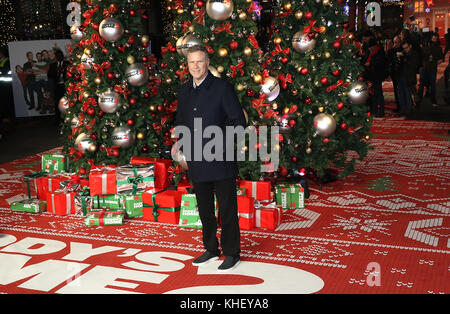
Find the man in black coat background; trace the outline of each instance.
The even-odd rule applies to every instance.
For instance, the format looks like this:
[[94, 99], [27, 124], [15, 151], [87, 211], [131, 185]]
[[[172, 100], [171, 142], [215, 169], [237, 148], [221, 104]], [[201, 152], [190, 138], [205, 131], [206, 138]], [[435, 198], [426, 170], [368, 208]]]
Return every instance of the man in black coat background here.
[[58, 108], [59, 100], [64, 96], [65, 92], [65, 83], [67, 79], [66, 71], [69, 64], [69, 62], [64, 59], [64, 53], [59, 49], [55, 51], [55, 55], [56, 61], [51, 63], [47, 74], [55, 102], [55, 123], [58, 124], [61, 122], [61, 114]]
[[[225, 259], [218, 269], [223, 271], [233, 269], [240, 262], [240, 234], [238, 221], [237, 206], [236, 177], [238, 173], [236, 160], [226, 160], [226, 152], [232, 145], [227, 145], [226, 126], [241, 126], [245, 128], [246, 122], [243, 110], [235, 93], [233, 86], [225, 80], [214, 76], [208, 71], [209, 59], [207, 50], [201, 46], [194, 46], [188, 49], [187, 55], [189, 72], [193, 78], [181, 86], [178, 91], [178, 104], [175, 125], [176, 132], [182, 126], [189, 131], [190, 139], [186, 140], [183, 135], [189, 147], [183, 147], [188, 167], [188, 174], [193, 184], [202, 226], [203, 243], [205, 248], [205, 253], [193, 261], [193, 265], [200, 265], [219, 258], [220, 254], [219, 243], [216, 235], [217, 231], [217, 223], [215, 215], [214, 194], [216, 195], [222, 224], [220, 243]], [[214, 160], [204, 154], [205, 145], [211, 141], [204, 137], [204, 130], [209, 127], [221, 128], [222, 138], [214, 138]]]

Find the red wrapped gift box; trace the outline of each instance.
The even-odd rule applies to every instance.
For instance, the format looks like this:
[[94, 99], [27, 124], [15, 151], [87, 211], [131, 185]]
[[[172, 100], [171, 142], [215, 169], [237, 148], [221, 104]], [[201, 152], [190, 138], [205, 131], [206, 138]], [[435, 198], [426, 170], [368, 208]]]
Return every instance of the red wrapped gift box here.
[[67, 192], [64, 190], [57, 190], [53, 192], [47, 192], [47, 211], [57, 215], [62, 216], [73, 214], [75, 214], [76, 209], [75, 208], [74, 198], [76, 194], [75, 192]]
[[[178, 191], [172, 190], [166, 190], [164, 189], [153, 193], [154, 192], [149, 191], [142, 192], [143, 210], [143, 216], [145, 220], [148, 220], [173, 224], [179, 224], [180, 214], [181, 198], [183, 193]], [[158, 207], [156, 209], [158, 214], [155, 219], [154, 212], [154, 206], [153, 199]]]
[[69, 177], [65, 175], [57, 174], [49, 174], [49, 175], [45, 177], [41, 177], [36, 179], [37, 193], [38, 198], [41, 200], [47, 200], [47, 193], [49, 192], [53, 192], [59, 189], [60, 189], [60, 184], [61, 182], [69, 179]]
[[164, 188], [170, 186], [168, 174], [168, 170], [171, 165], [172, 167], [172, 160], [147, 157], [140, 157], [132, 156], [130, 163], [133, 164], [140, 164], [155, 163], [155, 179], [154, 183], [156, 188]]
[[177, 191], [182, 192], [184, 194], [190, 194], [191, 192], [186, 189], [190, 188], [194, 188], [193, 187], [190, 182], [179, 182], [177, 186]]
[[261, 202], [270, 202], [271, 200], [271, 183], [268, 181], [249, 181], [243, 180], [239, 182], [239, 187], [241, 188], [245, 188], [247, 192], [247, 196], [252, 197], [256, 200], [260, 201]]
[[255, 226], [255, 215], [254, 198], [250, 197], [242, 196], [237, 196], [238, 207], [239, 225], [240, 229], [243, 230], [252, 230]]
[[261, 205], [261, 207], [255, 209], [255, 226], [259, 228], [269, 229], [274, 230], [279, 226], [282, 220], [282, 206], [277, 206], [274, 202], [269, 204]]
[[116, 170], [112, 168], [108, 167], [101, 168], [91, 169], [89, 176], [89, 180], [90, 192], [91, 196], [100, 195], [117, 194], [117, 183]]

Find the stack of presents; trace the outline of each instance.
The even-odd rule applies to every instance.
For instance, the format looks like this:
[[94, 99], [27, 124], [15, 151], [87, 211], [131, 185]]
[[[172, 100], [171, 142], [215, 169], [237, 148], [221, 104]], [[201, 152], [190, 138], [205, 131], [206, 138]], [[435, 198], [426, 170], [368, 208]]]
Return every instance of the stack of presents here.
[[[79, 215], [83, 217], [86, 226], [122, 225], [126, 219], [139, 218], [151, 221], [174, 224], [187, 228], [202, 228], [198, 212], [196, 198], [188, 181], [179, 183], [176, 187], [171, 185], [169, 176], [172, 160], [143, 157], [133, 157], [128, 165], [93, 166], [87, 176], [81, 176], [68, 172], [68, 159], [63, 155], [45, 153], [42, 157], [42, 170], [23, 176], [29, 198], [11, 204], [11, 209], [36, 213], [45, 212], [57, 215]], [[286, 184], [276, 185], [273, 190], [270, 181], [237, 181], [239, 226], [243, 230], [250, 230], [257, 228], [275, 230], [283, 220], [283, 212], [290, 209], [304, 208], [304, 190], [300, 184]]]

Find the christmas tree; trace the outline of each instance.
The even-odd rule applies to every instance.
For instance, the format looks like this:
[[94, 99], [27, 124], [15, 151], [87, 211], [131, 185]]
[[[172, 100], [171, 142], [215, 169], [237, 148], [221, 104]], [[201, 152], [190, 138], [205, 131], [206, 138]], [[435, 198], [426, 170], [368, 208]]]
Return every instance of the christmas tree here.
[[292, 1], [282, 0], [272, 27], [272, 34], [265, 66], [271, 76], [277, 78], [282, 90], [276, 100], [282, 132], [280, 156], [280, 171], [282, 176], [311, 170], [316, 178], [325, 177], [327, 168], [335, 168], [339, 171], [339, 177], [343, 177], [353, 172], [355, 161], [365, 157], [369, 147], [370, 129], [372, 118], [368, 112], [366, 101], [369, 96], [367, 86], [362, 80], [362, 68], [360, 62], [358, 44], [354, 42], [352, 33], [348, 32], [348, 18], [344, 13], [341, 0], [301, 1]]
[[148, 54], [149, 37], [143, 34], [141, 28], [141, 18], [145, 13], [135, 1], [117, 0], [113, 1], [87, 0], [81, 2], [81, 24], [72, 26], [71, 35], [74, 43], [70, 53], [70, 65], [67, 70], [66, 95], [60, 100], [59, 107], [64, 117], [64, 121], [61, 131], [65, 140], [63, 150], [74, 161], [74, 165], [82, 174], [94, 164], [127, 164], [132, 156], [148, 153], [151, 157], [158, 157], [165, 148], [161, 135], [152, 126], [161, 121], [163, 114], [152, 113], [149, 109], [150, 98], [157, 97], [156, 86], [158, 82], [154, 75], [154, 65], [156, 61], [153, 56]]
[[[267, 95], [262, 91], [263, 75], [262, 68], [263, 58], [262, 51], [256, 39], [257, 29], [256, 19], [260, 9], [256, 2], [244, 0], [214, 1], [171, 0], [166, 3], [169, 10], [175, 17], [170, 33], [169, 43], [162, 48], [160, 98], [163, 103], [157, 106], [175, 109], [177, 104], [177, 87], [189, 79], [186, 55], [188, 47], [195, 45], [203, 45], [209, 51], [210, 67], [210, 72], [214, 75], [228, 80], [234, 87], [240, 102], [247, 117], [251, 132], [257, 133], [261, 125], [269, 126], [274, 125], [276, 114], [266, 100]], [[247, 158], [239, 163], [239, 174], [241, 178], [256, 180], [261, 179], [261, 159], [251, 161]], [[261, 143], [254, 144], [256, 150], [265, 149], [269, 153], [275, 141], [269, 141], [266, 147], [260, 147]], [[247, 154], [250, 143], [246, 137], [246, 144], [238, 148], [243, 150], [242, 154]], [[167, 132], [173, 125], [173, 121], [167, 120], [162, 132]]]

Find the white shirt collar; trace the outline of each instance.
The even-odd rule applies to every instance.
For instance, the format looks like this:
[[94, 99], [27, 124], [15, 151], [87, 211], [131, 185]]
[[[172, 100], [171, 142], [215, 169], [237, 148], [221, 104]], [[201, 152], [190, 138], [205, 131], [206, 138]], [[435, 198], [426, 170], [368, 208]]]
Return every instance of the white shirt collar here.
[[193, 87], [195, 88], [201, 85], [204, 80], [205, 80], [208, 75], [207, 75], [197, 84], [196, 85], [195, 80], [193, 80]]

